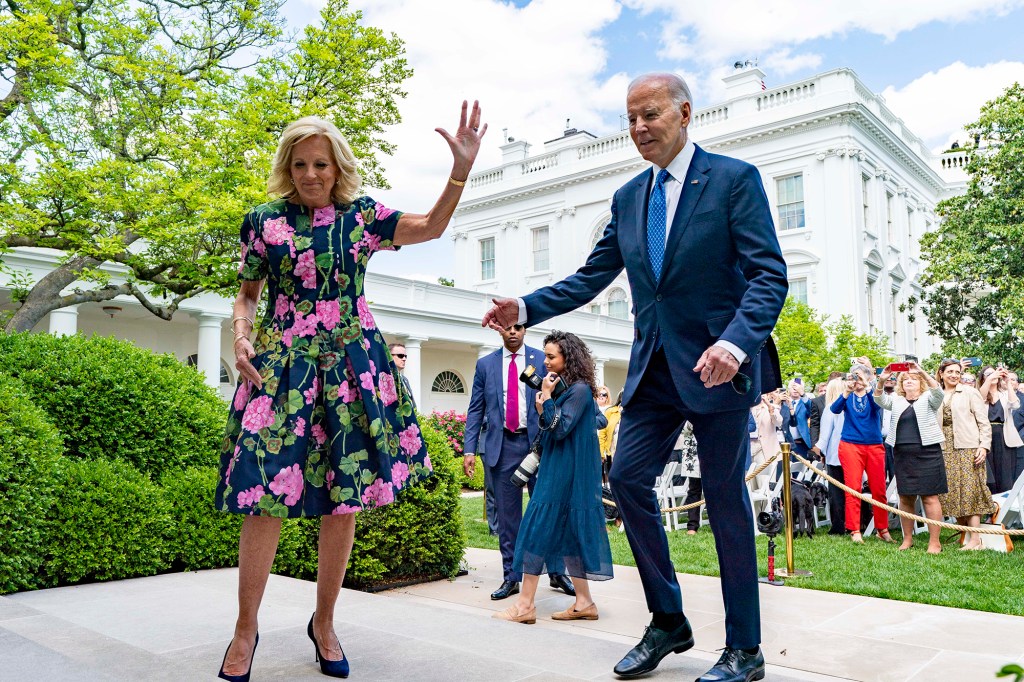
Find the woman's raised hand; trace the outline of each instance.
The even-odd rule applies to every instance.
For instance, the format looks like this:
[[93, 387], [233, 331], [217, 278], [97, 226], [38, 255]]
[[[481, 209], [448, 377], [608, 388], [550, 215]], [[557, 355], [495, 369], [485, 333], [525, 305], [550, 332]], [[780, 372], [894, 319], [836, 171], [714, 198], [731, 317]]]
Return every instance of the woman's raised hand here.
[[487, 123], [481, 124], [481, 111], [478, 101], [474, 101], [471, 113], [467, 101], [463, 101], [459, 125], [454, 135], [441, 128], [434, 129], [446, 140], [450, 147], [454, 158], [452, 177], [458, 181], [465, 181], [472, 167], [479, 150], [480, 142], [487, 130]]

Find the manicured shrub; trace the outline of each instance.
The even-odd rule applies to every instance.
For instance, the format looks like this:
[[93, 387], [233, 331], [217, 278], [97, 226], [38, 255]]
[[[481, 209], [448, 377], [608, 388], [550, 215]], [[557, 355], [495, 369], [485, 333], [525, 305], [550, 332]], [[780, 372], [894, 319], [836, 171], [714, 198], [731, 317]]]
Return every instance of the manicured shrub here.
[[59, 432], [46, 420], [44, 412], [34, 405], [23, 385], [16, 379], [0, 373], [0, 489], [0, 582], [0, 594], [47, 586], [41, 569], [44, 560], [50, 512], [56, 487], [56, 479], [62, 448]]
[[[424, 419], [420, 424], [435, 473], [420, 484], [401, 490], [395, 503], [357, 514], [355, 542], [345, 580], [345, 587], [363, 588], [411, 579], [455, 575], [465, 550], [465, 538], [461, 520], [460, 499], [461, 458], [455, 458], [447, 439]], [[281, 543], [274, 566], [275, 572], [303, 579], [314, 579], [316, 574], [316, 555], [319, 520], [284, 521]], [[294, 531], [294, 536], [285, 537], [285, 530]]]
[[[464, 453], [464, 445], [466, 421], [466, 415], [452, 410], [442, 412], [435, 411], [421, 419], [421, 423], [425, 421], [437, 430], [449, 443], [461, 469], [461, 459]], [[466, 477], [463, 472], [459, 474], [459, 480], [461, 487], [475, 490], [484, 490], [484, 472], [480, 458], [478, 455], [474, 477]]]
[[214, 390], [205, 385], [199, 374], [170, 355], [158, 355], [115, 338], [74, 336], [56, 337], [46, 334], [0, 335], [0, 368], [23, 381], [33, 400], [63, 435], [67, 458], [126, 461], [156, 481], [162, 471], [190, 466], [216, 466], [228, 408]]
[[238, 541], [243, 515], [229, 514], [216, 510], [213, 501], [213, 494], [219, 475], [217, 467], [190, 468], [166, 472], [160, 480], [173, 525], [172, 539], [168, 547], [170, 561], [173, 568], [180, 570], [195, 570], [236, 566], [238, 558]]
[[169, 567], [169, 548], [180, 540], [173, 536], [169, 505], [159, 487], [129, 465], [119, 462], [68, 460], [59, 472], [56, 498], [50, 513], [51, 521], [46, 572], [58, 584], [70, 584], [88, 580], [111, 580], [152, 575]]

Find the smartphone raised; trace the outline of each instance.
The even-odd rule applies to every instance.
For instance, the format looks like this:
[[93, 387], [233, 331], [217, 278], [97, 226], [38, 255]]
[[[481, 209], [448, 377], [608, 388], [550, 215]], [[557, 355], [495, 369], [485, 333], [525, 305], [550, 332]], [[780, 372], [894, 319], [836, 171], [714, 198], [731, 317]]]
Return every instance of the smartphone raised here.
[[909, 363], [905, 362], [895, 362], [889, 364], [887, 368], [890, 372], [907, 372], [910, 368]]

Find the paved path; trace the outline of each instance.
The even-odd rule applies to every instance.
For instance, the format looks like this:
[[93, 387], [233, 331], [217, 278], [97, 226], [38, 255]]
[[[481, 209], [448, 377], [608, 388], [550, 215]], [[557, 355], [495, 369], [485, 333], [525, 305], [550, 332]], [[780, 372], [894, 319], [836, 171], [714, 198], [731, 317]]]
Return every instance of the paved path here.
[[[500, 561], [496, 551], [470, 549], [466, 557], [472, 569], [469, 576], [375, 595], [344, 590], [338, 608], [337, 629], [352, 663], [352, 680], [380, 681], [521, 680], [612, 680], [611, 667], [641, 634], [647, 618], [635, 569], [616, 567], [616, 580], [593, 585], [602, 620], [577, 624], [555, 623], [546, 614], [569, 606], [571, 599], [542, 585], [536, 626], [525, 626], [492, 620], [489, 613], [505, 603], [491, 602], [488, 595], [500, 580]], [[13, 682], [43, 680], [214, 680], [234, 619], [236, 570], [226, 569], [52, 589], [0, 597], [0, 679]], [[992, 681], [994, 672], [1005, 663], [1024, 660], [1024, 618], [796, 589], [761, 587], [768, 679], [780, 682], [837, 680]], [[322, 680], [304, 629], [314, 603], [314, 584], [272, 575], [261, 615], [261, 639], [253, 669], [253, 680]], [[689, 616], [696, 629], [696, 649], [668, 657], [650, 680], [692, 680], [713, 663], [724, 636], [718, 580], [680, 574]]]

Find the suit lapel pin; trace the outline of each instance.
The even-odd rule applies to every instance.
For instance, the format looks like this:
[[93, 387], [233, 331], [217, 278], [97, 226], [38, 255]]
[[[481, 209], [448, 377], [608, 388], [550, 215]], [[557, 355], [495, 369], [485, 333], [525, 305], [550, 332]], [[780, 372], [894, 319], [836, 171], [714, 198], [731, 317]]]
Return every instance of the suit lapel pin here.
[[693, 185], [697, 185], [699, 184], [699, 180], [694, 179], [694, 180], [691, 181], [692, 186]]

